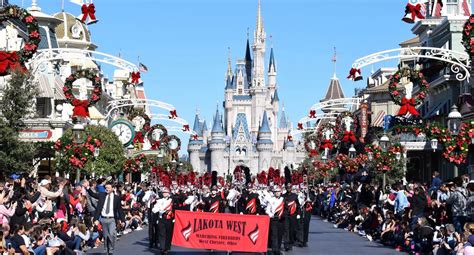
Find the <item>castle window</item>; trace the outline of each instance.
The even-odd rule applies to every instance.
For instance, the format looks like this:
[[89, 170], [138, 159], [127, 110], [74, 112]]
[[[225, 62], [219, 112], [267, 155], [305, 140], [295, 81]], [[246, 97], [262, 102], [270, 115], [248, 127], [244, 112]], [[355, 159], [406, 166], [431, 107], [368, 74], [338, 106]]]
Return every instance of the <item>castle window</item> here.
[[242, 94], [243, 90], [242, 92], [242, 89], [239, 89], [238, 92], [240, 94]]
[[457, 15], [458, 13], [458, 0], [447, 0], [447, 14], [450, 15]]

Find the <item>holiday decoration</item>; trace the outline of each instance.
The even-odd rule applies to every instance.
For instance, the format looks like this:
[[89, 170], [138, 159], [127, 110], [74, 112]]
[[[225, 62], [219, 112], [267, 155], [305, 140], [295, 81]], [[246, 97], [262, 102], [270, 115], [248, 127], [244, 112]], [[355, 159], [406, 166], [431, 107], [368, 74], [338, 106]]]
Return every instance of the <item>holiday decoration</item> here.
[[174, 135], [169, 135], [171, 136], [166, 136], [163, 140], [164, 144], [165, 142], [167, 146], [167, 148], [169, 148], [172, 159], [177, 161], [179, 158], [178, 153], [181, 148], [181, 141], [178, 137]]
[[[408, 68], [404, 68], [399, 70], [389, 78], [389, 92], [392, 98], [395, 103], [401, 106], [398, 115], [401, 116], [405, 115], [408, 113], [415, 116], [420, 115], [416, 108], [418, 106], [422, 104], [428, 93], [429, 85], [424, 76], [422, 72]], [[401, 92], [398, 87], [404, 77], [410, 81], [410, 82], [403, 84], [405, 88], [405, 95], [406, 96], [402, 97]], [[413, 98], [412, 92], [415, 86], [418, 86], [419, 88], [418, 94]]]
[[186, 125], [183, 125], [182, 131], [185, 132], [191, 131], [190, 130], [190, 128], [188, 124], [184, 124]]
[[81, 10], [82, 14], [77, 17], [78, 20], [85, 24], [86, 24], [87, 19], [89, 16], [89, 22], [87, 22], [88, 25], [93, 24], [98, 22], [95, 15], [95, 5], [92, 3], [86, 4], [88, 3], [84, 3], [81, 7]]
[[317, 160], [313, 162], [313, 166], [314, 166], [317, 173], [318, 174], [323, 177], [325, 177], [329, 176], [330, 172], [337, 166], [336, 162], [332, 160], [326, 160], [326, 162], [318, 160]]
[[362, 74], [361, 76], [361, 71], [360, 69], [352, 68], [351, 69], [349, 72], [349, 76], [348, 74], [347, 79], [354, 81], [358, 81], [363, 79]]
[[314, 134], [312, 134], [306, 137], [304, 145], [306, 150], [309, 154], [309, 157], [312, 158], [316, 157], [318, 154], [318, 152], [320, 141], [316, 135]]
[[474, 37], [473, 39], [474, 31], [474, 15], [471, 15], [464, 25], [463, 30], [462, 44], [463, 44], [467, 53], [472, 57], [474, 54]]
[[[137, 109], [133, 108], [131, 112], [128, 115], [128, 119], [134, 123], [136, 128], [136, 130], [141, 130], [135, 132], [135, 136], [133, 142], [135, 144], [140, 143], [138, 144], [143, 144], [144, 142], [144, 137], [146, 133], [150, 130], [151, 121], [150, 117], [146, 114], [144, 110], [139, 108]], [[140, 118], [144, 121], [141, 124]], [[141, 127], [140, 127], [136, 125], [141, 125]]]
[[468, 148], [471, 143], [474, 136], [474, 122], [470, 121], [472, 122], [466, 123], [462, 123], [458, 135], [453, 135], [449, 132], [447, 128], [441, 127], [437, 124], [433, 124], [427, 128], [429, 133], [430, 137], [437, 139], [444, 148], [442, 155], [445, 158], [450, 162], [458, 165], [466, 163], [468, 152]]
[[94, 158], [94, 153], [96, 149], [101, 147], [102, 143], [100, 139], [91, 137], [93, 136], [88, 136], [86, 140], [83, 144], [75, 144], [72, 139], [68, 139], [64, 138], [62, 139], [58, 139], [55, 143], [53, 147], [55, 150], [63, 155], [66, 155], [69, 159], [69, 164], [79, 169], [83, 169], [86, 163], [90, 160]]
[[141, 77], [140, 72], [131, 72], [130, 75], [131, 82], [129, 83], [136, 85], [140, 83], [140, 79]]
[[24, 68], [24, 64], [32, 57], [37, 50], [41, 39], [39, 32], [38, 22], [28, 11], [22, 8], [15, 5], [10, 5], [0, 10], [0, 19], [11, 19], [18, 20], [26, 25], [28, 36], [28, 40], [24, 44], [23, 49], [17, 52], [0, 51], [0, 76], [8, 75], [13, 68]]
[[423, 133], [424, 133], [424, 126], [420, 125], [397, 125], [392, 128], [392, 129], [396, 134], [407, 133], [411, 133], [417, 136]]
[[320, 146], [320, 150], [323, 150], [322, 151], [326, 149], [332, 150], [335, 146], [337, 144], [337, 140], [336, 140], [334, 135], [335, 133], [335, 126], [330, 123], [325, 123], [320, 125], [316, 133], [317, 140], [319, 141]]
[[401, 19], [405, 22], [410, 23], [414, 23], [419, 20], [425, 19], [424, 15], [421, 12], [421, 8], [422, 8], [421, 4], [419, 4], [413, 5], [409, 3], [407, 3], [405, 10], [405, 14], [403, 18]]
[[311, 118], [316, 118], [316, 111], [314, 110], [310, 110], [309, 113], [308, 117]]
[[297, 129], [299, 130], [303, 130], [304, 128], [303, 129], [303, 124], [301, 123], [297, 123]]
[[167, 129], [162, 125], [161, 124], [157, 124], [153, 126], [152, 126], [148, 132], [147, 135], [148, 140], [150, 141], [152, 151], [153, 150], [157, 150], [161, 146], [162, 140], [163, 142], [168, 135]]
[[[399, 161], [402, 153], [405, 149], [399, 144], [395, 144], [389, 147], [387, 151], [383, 151], [381, 147], [377, 145], [370, 144], [365, 147], [366, 154], [368, 154], [366, 163], [370, 164], [373, 167], [378, 171], [384, 173], [391, 171], [395, 167], [399, 166]], [[361, 161], [365, 159], [361, 157], [358, 159]], [[400, 158], [397, 160], [397, 154], [398, 154]]]
[[174, 110], [172, 110], [171, 109], [170, 114], [169, 117], [168, 115], [169, 119], [174, 119], [178, 118], [177, 112], [175, 108]]
[[358, 124], [358, 120], [352, 113], [347, 111], [347, 112], [340, 113], [336, 119], [335, 130], [336, 139], [339, 141], [346, 143], [352, 144], [356, 143], [357, 140], [355, 134], [356, 129], [357, 131]]
[[347, 173], [355, 173], [358, 171], [360, 163], [359, 162], [358, 158], [350, 158], [346, 155], [341, 153], [336, 156], [335, 161], [338, 167], [345, 169]]
[[[100, 100], [102, 92], [101, 78], [97, 76], [90, 70], [80, 70], [66, 78], [63, 89], [64, 94], [66, 98], [67, 102], [71, 103], [74, 107], [73, 112], [73, 117], [89, 117], [89, 112], [88, 107], [94, 104]], [[73, 93], [73, 83], [77, 80], [83, 78], [90, 80], [92, 83], [93, 88], [91, 96], [85, 100], [76, 99]]]

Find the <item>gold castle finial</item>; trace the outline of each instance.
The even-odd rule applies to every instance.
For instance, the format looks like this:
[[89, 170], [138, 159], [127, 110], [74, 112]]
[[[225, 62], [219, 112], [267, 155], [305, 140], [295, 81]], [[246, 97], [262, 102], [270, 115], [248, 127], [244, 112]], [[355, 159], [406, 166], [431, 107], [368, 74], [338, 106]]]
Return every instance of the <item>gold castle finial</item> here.
[[263, 28], [263, 23], [261, 15], [261, 0], [258, 0], [258, 4], [257, 19], [257, 23], [256, 30], [257, 34], [261, 34], [263, 32], [264, 26]]

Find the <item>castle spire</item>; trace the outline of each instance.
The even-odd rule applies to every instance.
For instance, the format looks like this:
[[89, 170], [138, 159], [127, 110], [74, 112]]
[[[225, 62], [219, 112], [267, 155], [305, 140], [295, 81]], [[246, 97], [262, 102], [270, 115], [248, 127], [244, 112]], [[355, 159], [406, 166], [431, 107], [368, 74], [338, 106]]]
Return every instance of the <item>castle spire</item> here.
[[332, 59], [332, 60], [334, 67], [333, 79], [337, 79], [336, 72], [336, 68], [337, 56], [336, 47], [334, 47], [334, 53]]
[[231, 53], [231, 49], [232, 48], [228, 47], [228, 67], [226, 76], [228, 77], [232, 77], [233, 76], [232, 69], [232, 62]]
[[271, 47], [270, 58], [269, 69], [268, 71], [269, 73], [272, 72], [276, 73], [276, 67], [274, 58], [274, 54], [273, 47]]
[[263, 23], [261, 15], [261, 2], [262, 1], [258, 0], [258, 4], [257, 19], [256, 30], [257, 34], [262, 34], [262, 33], [264, 29]]

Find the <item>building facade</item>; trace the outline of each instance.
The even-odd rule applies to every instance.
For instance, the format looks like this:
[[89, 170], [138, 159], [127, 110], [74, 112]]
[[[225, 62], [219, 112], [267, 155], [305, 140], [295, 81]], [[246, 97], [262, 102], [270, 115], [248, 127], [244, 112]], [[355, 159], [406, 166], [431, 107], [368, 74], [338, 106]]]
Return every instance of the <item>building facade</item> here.
[[254, 174], [270, 168], [268, 167], [282, 168], [288, 165], [295, 165], [303, 160], [304, 156], [301, 144], [293, 141], [290, 134], [292, 126], [286, 115], [284, 108], [280, 103], [277, 84], [277, 67], [273, 47], [270, 50], [268, 66], [265, 61], [267, 39], [261, 14], [261, 6], [259, 2], [258, 6], [256, 26], [253, 37], [253, 45], [247, 38], [245, 58], [237, 61], [235, 69], [232, 68], [232, 62], [229, 58], [225, 81], [223, 110], [217, 109], [212, 124], [212, 129], [208, 131], [206, 123], [196, 114], [194, 130], [198, 135], [191, 138], [188, 148], [190, 161], [194, 169], [200, 172], [215, 171], [222, 175], [234, 170], [235, 167], [240, 165], [249, 167]]

